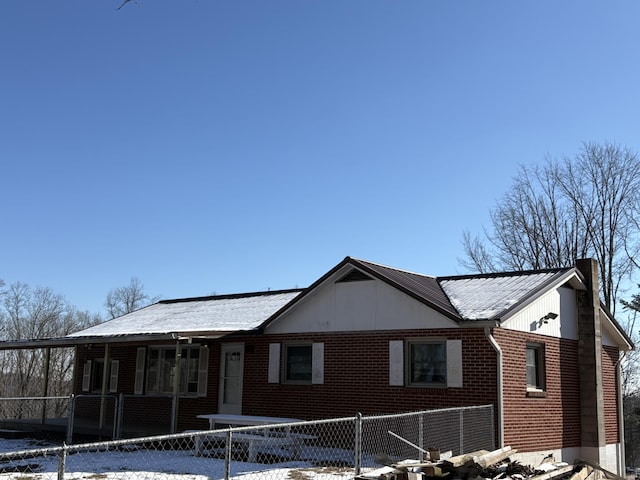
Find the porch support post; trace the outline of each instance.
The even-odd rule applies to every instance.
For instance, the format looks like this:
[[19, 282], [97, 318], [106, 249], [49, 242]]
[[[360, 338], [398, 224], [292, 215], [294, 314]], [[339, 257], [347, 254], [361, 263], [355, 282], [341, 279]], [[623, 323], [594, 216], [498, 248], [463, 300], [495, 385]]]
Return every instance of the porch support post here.
[[46, 347], [45, 352], [44, 377], [44, 382], [42, 395], [43, 399], [42, 409], [41, 414], [41, 424], [45, 425], [46, 421], [46, 412], [48, 389], [49, 382], [50, 360], [50, 355], [51, 347]]
[[103, 366], [103, 373], [101, 391], [100, 408], [99, 425], [99, 429], [101, 432], [104, 427], [106, 415], [106, 395], [108, 383], [109, 349], [109, 343], [105, 343], [104, 357]]
[[181, 346], [179, 338], [176, 342], [174, 375], [173, 382], [173, 396], [172, 403], [171, 426], [171, 433], [176, 433], [177, 429], [178, 421], [178, 412], [179, 390], [180, 382], [181, 360]]

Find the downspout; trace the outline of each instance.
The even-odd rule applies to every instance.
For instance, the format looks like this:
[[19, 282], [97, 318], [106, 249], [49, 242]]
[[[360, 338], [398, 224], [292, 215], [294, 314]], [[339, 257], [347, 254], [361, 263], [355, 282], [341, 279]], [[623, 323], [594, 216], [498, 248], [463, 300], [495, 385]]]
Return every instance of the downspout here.
[[504, 443], [504, 408], [503, 375], [503, 353], [501, 347], [491, 333], [491, 327], [485, 327], [485, 335], [491, 345], [497, 354], [497, 385], [498, 403], [497, 407], [498, 423], [498, 448], [502, 448]]
[[617, 463], [618, 473], [619, 476], [624, 477], [626, 468], [626, 461], [625, 438], [623, 403], [621, 375], [621, 362], [625, 357], [627, 352], [623, 350], [622, 354], [616, 362], [615, 366], [618, 388], [618, 421], [620, 436], [620, 455]]

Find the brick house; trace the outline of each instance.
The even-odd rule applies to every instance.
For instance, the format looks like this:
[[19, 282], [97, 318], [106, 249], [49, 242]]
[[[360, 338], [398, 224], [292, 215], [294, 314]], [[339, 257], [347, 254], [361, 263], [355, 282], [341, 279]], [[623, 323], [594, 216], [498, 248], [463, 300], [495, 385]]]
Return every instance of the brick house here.
[[75, 393], [95, 400], [78, 405], [77, 415], [109, 417], [112, 404], [104, 400], [117, 395], [124, 399], [124, 418], [146, 419], [151, 425], [165, 422], [171, 432], [208, 426], [195, 416], [204, 413], [235, 413], [311, 419], [398, 412], [447, 407], [493, 404], [496, 410], [496, 445], [514, 447], [523, 461], [534, 463], [550, 453], [568, 462], [578, 457], [590, 459], [617, 473], [625, 472], [620, 385], [620, 360], [634, 344], [599, 300], [597, 265], [593, 260], [581, 260], [572, 268], [443, 277], [432, 277], [347, 257], [306, 289], [288, 290], [163, 301], [64, 338], [63, 342], [77, 346]]

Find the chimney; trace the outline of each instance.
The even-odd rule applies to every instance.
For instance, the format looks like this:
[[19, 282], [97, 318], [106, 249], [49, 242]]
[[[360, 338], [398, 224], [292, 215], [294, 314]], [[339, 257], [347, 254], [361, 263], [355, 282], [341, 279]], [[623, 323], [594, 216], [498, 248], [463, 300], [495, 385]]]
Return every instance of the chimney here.
[[599, 282], [598, 265], [594, 259], [581, 259], [576, 261], [576, 268], [584, 275], [585, 291], [577, 291], [577, 301], [578, 353], [581, 407], [581, 455], [586, 459], [600, 463], [605, 456], [606, 439], [605, 434], [604, 399], [602, 380], [602, 345], [600, 311]]

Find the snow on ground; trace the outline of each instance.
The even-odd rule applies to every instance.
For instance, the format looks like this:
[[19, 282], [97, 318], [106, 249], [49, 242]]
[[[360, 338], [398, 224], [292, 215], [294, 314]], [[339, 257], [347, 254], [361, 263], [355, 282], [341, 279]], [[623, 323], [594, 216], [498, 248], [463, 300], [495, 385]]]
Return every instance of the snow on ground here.
[[[151, 450], [140, 448], [132, 448], [115, 451], [91, 452], [77, 452], [66, 456], [65, 479], [133, 480], [215, 480], [224, 478], [225, 464], [224, 460], [216, 458], [194, 456], [191, 450]], [[230, 477], [245, 480], [269, 480], [273, 479], [314, 480], [353, 478], [353, 468], [315, 466], [307, 462], [296, 461], [274, 464], [258, 464], [235, 461], [230, 464]], [[0, 480], [55, 480], [58, 474], [59, 458], [51, 452], [47, 455], [28, 458], [27, 454], [20, 459], [7, 461], [0, 458]], [[41, 441], [26, 439], [0, 439], [0, 453], [33, 450], [39, 450], [58, 446]], [[28, 466], [30, 471], [24, 471]]]

